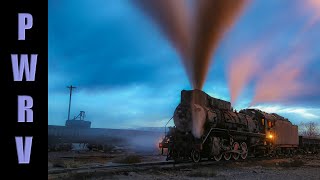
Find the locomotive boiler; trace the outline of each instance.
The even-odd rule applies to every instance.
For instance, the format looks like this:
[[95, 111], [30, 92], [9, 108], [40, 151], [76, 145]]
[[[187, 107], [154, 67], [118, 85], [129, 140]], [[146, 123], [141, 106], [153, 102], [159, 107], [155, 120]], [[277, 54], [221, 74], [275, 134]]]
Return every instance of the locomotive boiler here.
[[287, 128], [290, 133], [297, 134], [297, 129], [287, 120], [278, 115], [265, 113], [259, 110], [253, 109], [247, 109], [237, 112], [231, 107], [231, 103], [220, 99], [214, 98], [202, 91], [197, 89], [193, 90], [181, 90], [181, 101], [174, 111], [173, 120], [175, 126], [170, 128], [164, 139], [159, 145], [160, 148], [167, 149], [167, 160], [172, 159], [176, 161], [187, 160], [191, 158], [194, 162], [198, 162], [203, 158], [214, 159], [218, 161], [222, 159], [229, 160], [232, 158], [236, 160], [240, 158], [246, 159], [249, 153], [256, 155], [262, 155], [268, 153], [273, 153], [276, 146], [281, 152], [284, 143], [286, 148], [294, 149], [297, 143], [295, 139], [287, 143], [275, 138], [277, 136], [284, 136], [283, 131], [280, 131], [281, 127]]
[[223, 100], [211, 97], [202, 91], [198, 90], [194, 90], [190, 91], [183, 90], [181, 93], [181, 102], [175, 110], [173, 118], [174, 119], [174, 123], [177, 129], [182, 132], [186, 132], [191, 131], [194, 136], [198, 138], [202, 136], [204, 132], [210, 128], [218, 128], [241, 131], [248, 132], [260, 132], [262, 129], [249, 115], [243, 114], [238, 113], [231, 108], [231, 103]]

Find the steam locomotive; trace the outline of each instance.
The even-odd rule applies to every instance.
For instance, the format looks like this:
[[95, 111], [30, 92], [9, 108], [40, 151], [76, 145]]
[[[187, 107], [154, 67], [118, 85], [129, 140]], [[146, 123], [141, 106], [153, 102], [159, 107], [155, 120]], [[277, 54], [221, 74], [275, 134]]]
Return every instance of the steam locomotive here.
[[294, 125], [287, 119], [275, 113], [269, 114], [257, 109], [244, 109], [238, 112], [231, 107], [231, 103], [220, 99], [214, 98], [202, 91], [197, 89], [193, 90], [181, 90], [181, 102], [176, 108], [174, 112], [173, 118], [175, 126], [170, 128], [168, 132], [159, 145], [162, 150], [163, 155], [166, 150], [167, 160], [172, 159], [176, 161], [187, 160], [191, 160], [194, 162], [198, 162], [203, 158], [213, 159], [219, 162], [222, 158], [226, 160], [235, 159], [246, 159], [249, 154], [255, 156], [263, 156], [268, 155], [272, 156], [281, 154], [292, 155], [297, 152], [299, 145], [309, 149], [309, 142], [313, 142], [312, 146], [316, 149], [320, 147], [320, 140], [316, 139], [312, 141], [303, 137], [298, 137], [298, 127]]

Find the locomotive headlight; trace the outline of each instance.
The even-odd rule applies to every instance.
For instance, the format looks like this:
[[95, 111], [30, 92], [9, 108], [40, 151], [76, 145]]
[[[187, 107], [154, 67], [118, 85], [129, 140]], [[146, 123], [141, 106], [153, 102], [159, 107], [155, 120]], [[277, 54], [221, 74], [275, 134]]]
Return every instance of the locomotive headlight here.
[[272, 139], [273, 137], [273, 135], [271, 134], [269, 134], [269, 138]]

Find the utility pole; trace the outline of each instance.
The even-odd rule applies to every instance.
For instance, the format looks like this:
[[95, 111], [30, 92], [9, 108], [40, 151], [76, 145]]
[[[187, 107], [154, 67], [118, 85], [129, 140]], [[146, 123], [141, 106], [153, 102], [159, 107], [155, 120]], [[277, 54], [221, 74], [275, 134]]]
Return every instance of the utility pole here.
[[71, 85], [72, 86], [67, 86], [68, 89], [70, 89], [70, 96], [69, 103], [68, 116], [68, 120], [70, 120], [70, 114], [71, 102], [72, 90], [75, 88], [77, 87], [75, 87]]

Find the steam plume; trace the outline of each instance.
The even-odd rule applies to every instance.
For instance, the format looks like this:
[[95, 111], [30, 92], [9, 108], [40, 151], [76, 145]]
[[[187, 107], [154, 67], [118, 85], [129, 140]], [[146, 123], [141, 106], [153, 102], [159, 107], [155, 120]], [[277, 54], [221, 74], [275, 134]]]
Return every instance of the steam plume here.
[[[258, 73], [263, 70], [263, 64], [262, 62], [266, 57], [268, 53], [268, 50], [271, 45], [272, 41], [271, 42], [268, 35], [268, 38], [262, 37], [259, 41], [255, 42], [245, 49], [241, 49], [240, 54], [236, 54], [231, 60], [230, 63], [226, 68], [227, 75], [228, 79], [228, 84], [230, 92], [231, 98], [231, 103], [234, 105], [240, 94], [244, 89], [247, 84], [260, 74]], [[276, 34], [276, 30], [275, 32], [269, 32], [270, 36], [272, 37]]]
[[253, 100], [251, 104], [253, 105], [257, 103], [264, 102], [269, 102], [282, 101], [295, 96], [303, 94], [305, 88], [303, 83], [298, 80], [302, 72], [303, 67], [301, 63], [301, 56], [296, 56], [290, 58], [285, 62], [278, 65], [273, 69], [262, 76], [260, 80], [259, 80], [255, 89], [255, 95]]
[[158, 24], [160, 28], [171, 42], [181, 56], [185, 68], [190, 81], [194, 89], [199, 89], [201, 90], [205, 81], [210, 64], [210, 60], [213, 53], [217, 47], [219, 42], [227, 29], [233, 24], [241, 9], [248, 0], [200, 0], [194, 1], [195, 7], [195, 17], [190, 19], [191, 15], [188, 11], [187, 2], [186, 0], [135, 0], [136, 4]]
[[184, 0], [135, 0], [136, 5], [147, 15], [151, 17], [152, 19], [158, 26], [180, 55], [187, 74], [189, 78], [189, 81], [191, 81], [191, 70], [190, 59], [188, 54], [190, 50], [190, 27], [186, 1]]
[[[280, 32], [283, 27], [283, 21], [279, 21], [278, 23], [272, 26], [273, 32], [268, 37], [268, 39], [262, 38], [262, 41], [254, 43], [253, 47], [257, 46], [260, 48], [256, 48], [251, 51], [246, 50], [239, 56], [233, 59], [227, 69], [231, 99], [231, 103], [234, 103], [240, 93], [252, 78], [257, 78], [256, 88], [252, 104], [267, 102], [281, 101], [282, 102], [296, 96], [300, 96], [306, 93], [307, 89], [310, 91], [314, 88], [308, 87], [304, 87], [298, 79], [300, 78], [304, 66], [294, 66], [290, 67], [289, 65], [307, 63], [308, 56], [304, 55], [297, 56], [294, 53], [303, 49], [307, 49], [307, 39], [304, 37], [313, 25], [314, 21], [307, 21], [305, 25], [301, 27], [288, 48], [279, 52], [279, 54], [272, 48], [271, 43], [274, 42], [270, 39], [275, 39], [276, 35]], [[260, 69], [267, 61], [262, 62], [265, 60], [271, 61], [273, 59], [278, 59], [278, 61], [274, 61], [274, 65], [286, 59], [287, 59], [285, 63], [280, 64], [272, 70], [269, 71]], [[281, 28], [274, 32], [274, 27], [278, 27]], [[269, 59], [264, 59], [267, 54], [269, 54]], [[319, 11], [320, 9], [320, 0], [318, 4]], [[271, 51], [267, 53], [266, 49], [270, 49]], [[270, 34], [270, 31], [266, 32]]]
[[195, 13], [194, 30], [192, 59], [192, 63], [193, 71], [192, 70], [193, 87], [196, 89], [202, 89], [207, 75], [210, 64], [210, 60], [212, 55], [216, 49], [219, 42], [228, 28], [233, 24], [235, 20], [239, 15], [245, 4], [249, 0], [197, 0], [197, 8]]
[[306, 28], [309, 28], [315, 24], [319, 22], [320, 18], [320, 1], [318, 0], [306, 0], [305, 5], [306, 3], [306, 8], [307, 10], [311, 10], [313, 15], [312, 19], [311, 19]]
[[242, 54], [234, 60], [232, 62], [227, 69], [229, 81], [229, 87], [231, 95], [231, 103], [234, 104], [242, 90], [243, 90], [246, 84], [248, 84], [252, 77], [259, 71], [260, 65], [258, 62], [258, 54], [260, 54], [260, 50], [254, 49], [253, 50], [246, 52]]

